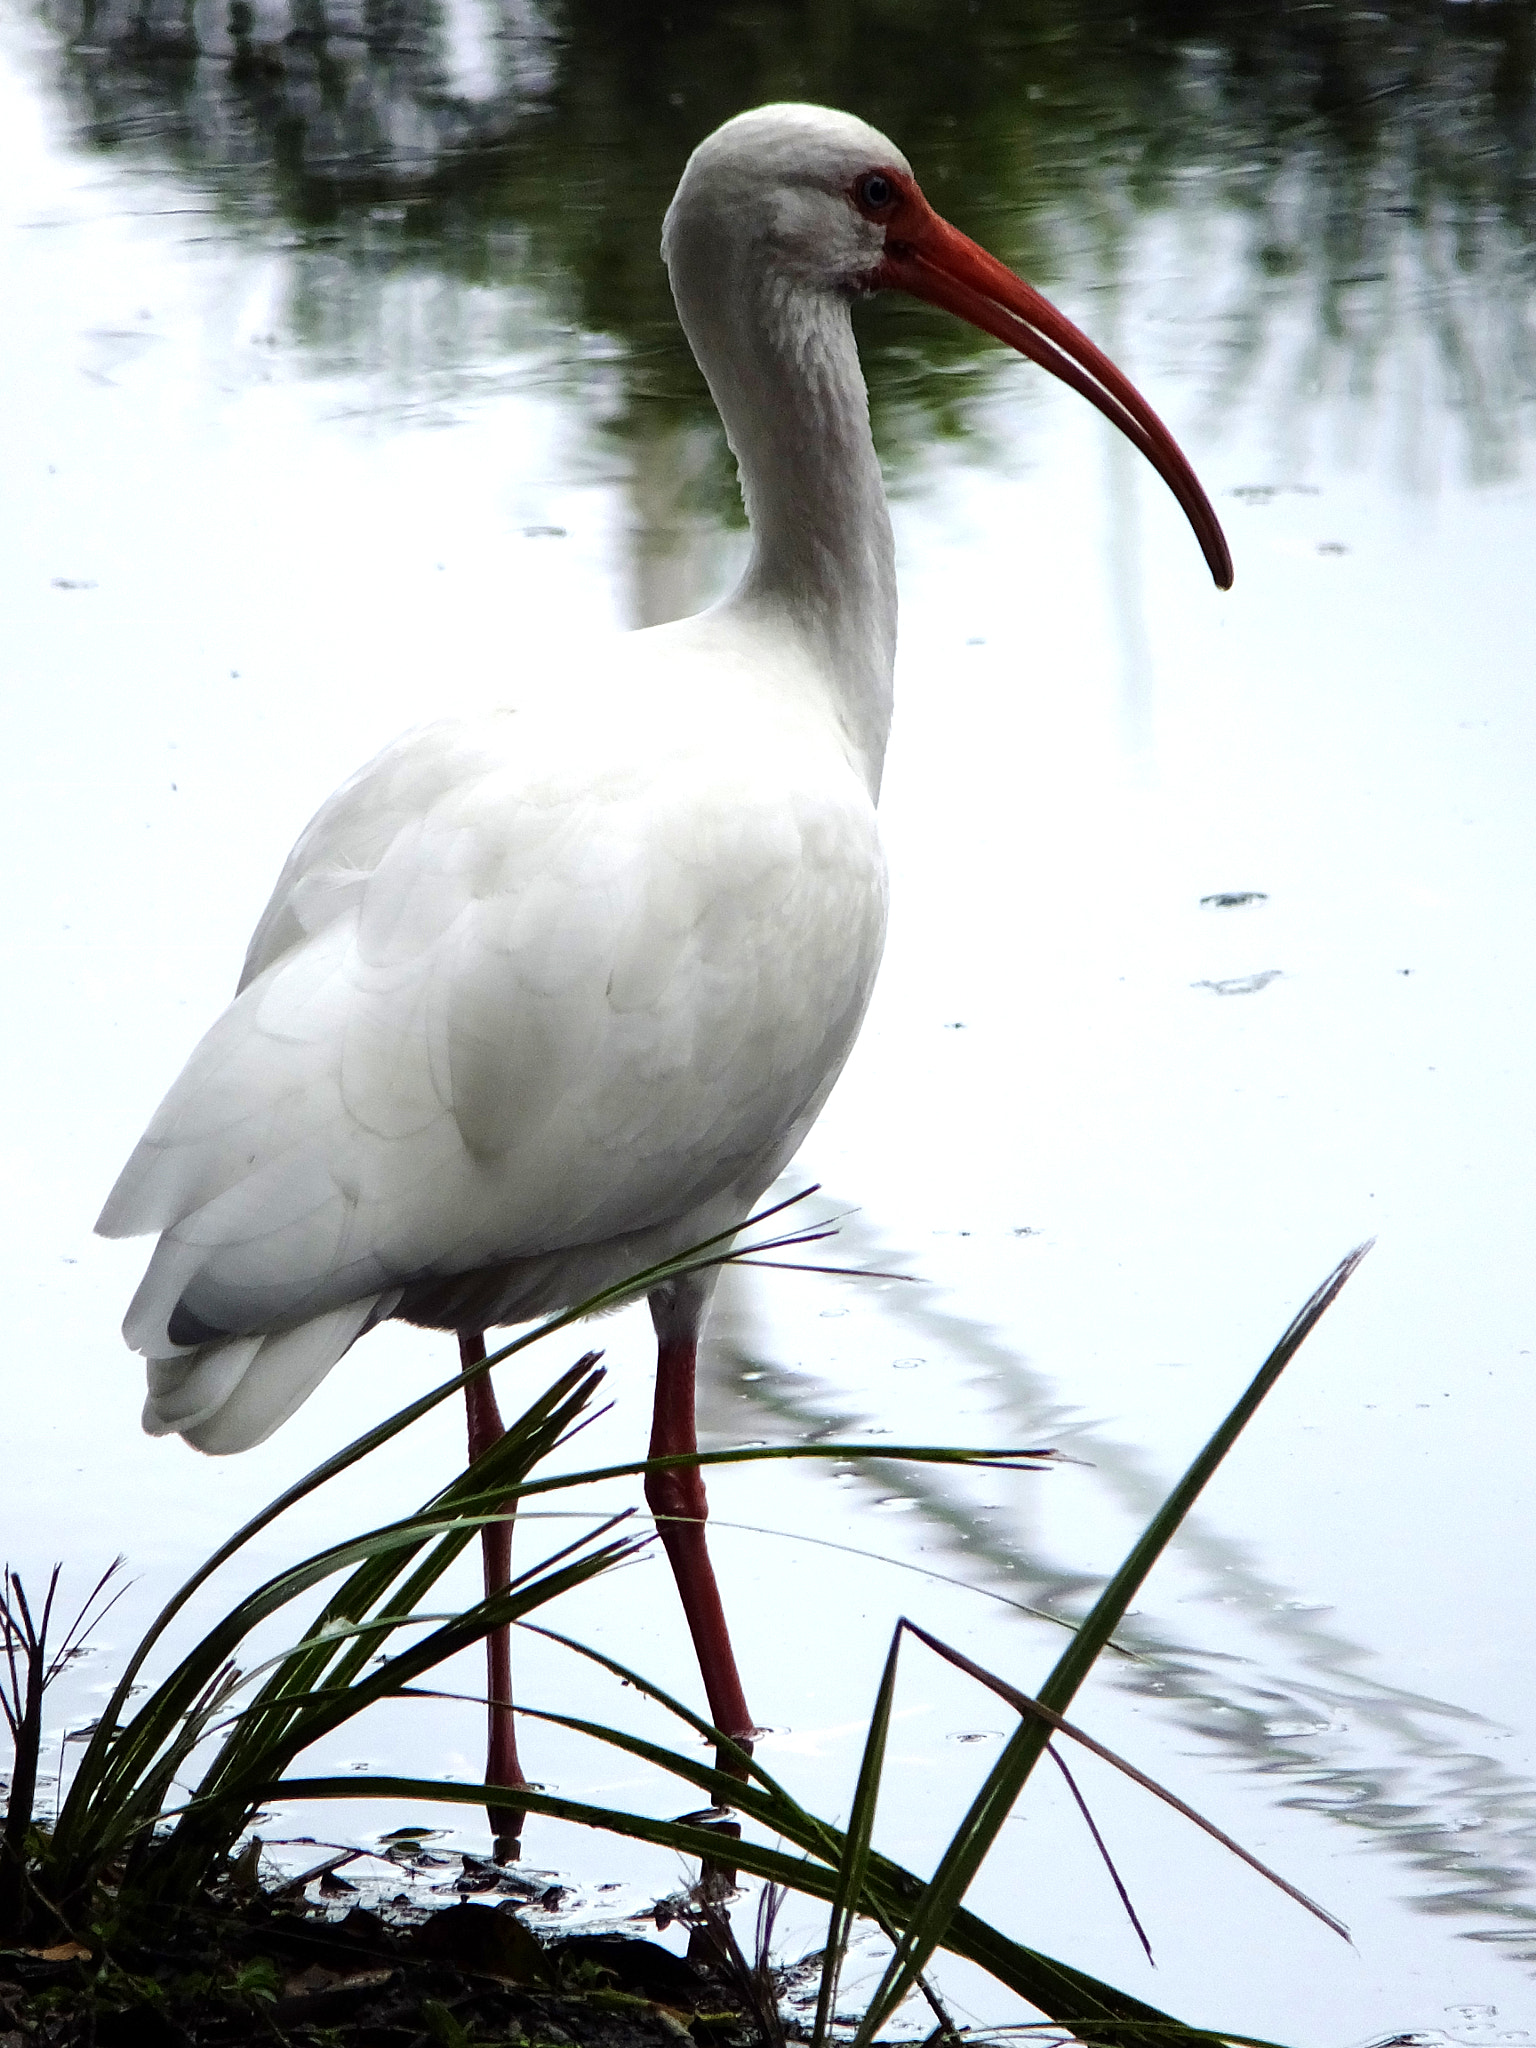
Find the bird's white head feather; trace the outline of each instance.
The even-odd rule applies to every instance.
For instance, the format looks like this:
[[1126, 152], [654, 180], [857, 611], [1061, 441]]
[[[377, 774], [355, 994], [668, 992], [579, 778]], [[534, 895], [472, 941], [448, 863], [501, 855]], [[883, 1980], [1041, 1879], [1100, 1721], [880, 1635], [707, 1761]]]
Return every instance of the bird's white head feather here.
[[706, 266], [720, 282], [747, 269], [763, 280], [848, 296], [861, 290], [884, 254], [885, 228], [861, 214], [851, 195], [858, 179], [871, 171], [911, 172], [905, 156], [886, 136], [853, 115], [809, 104], [781, 103], [754, 108], [725, 123], [698, 146], [688, 162], [665, 220], [661, 250], [675, 279], [680, 266]]

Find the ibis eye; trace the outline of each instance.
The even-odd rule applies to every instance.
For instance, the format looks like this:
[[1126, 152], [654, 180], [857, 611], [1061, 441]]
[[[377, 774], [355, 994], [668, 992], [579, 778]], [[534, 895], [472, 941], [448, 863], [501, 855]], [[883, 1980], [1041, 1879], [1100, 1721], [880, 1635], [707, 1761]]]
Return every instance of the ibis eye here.
[[895, 185], [889, 177], [879, 173], [871, 173], [861, 178], [856, 187], [856, 196], [861, 207], [872, 213], [882, 211], [893, 203], [897, 195]]

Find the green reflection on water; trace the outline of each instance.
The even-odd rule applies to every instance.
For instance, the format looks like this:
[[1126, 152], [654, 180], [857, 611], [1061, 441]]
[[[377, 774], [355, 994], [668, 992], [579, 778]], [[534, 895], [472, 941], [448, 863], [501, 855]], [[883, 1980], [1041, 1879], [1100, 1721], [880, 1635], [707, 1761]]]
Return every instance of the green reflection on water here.
[[[1219, 216], [1232, 231], [1195, 266], [1173, 349], [1224, 413], [1260, 390], [1277, 421], [1329, 398], [1359, 407], [1379, 397], [1393, 351], [1428, 363], [1397, 430], [1409, 475], [1427, 411], [1452, 420], [1462, 471], [1475, 482], [1514, 474], [1536, 394], [1536, 355], [1528, 313], [1536, 162], [1535, 33], [1528, 5], [1200, 4], [1200, 0], [840, 0], [741, 0], [484, 0], [261, 0], [70, 0], [42, 11], [59, 44], [58, 80], [85, 140], [173, 172], [210, 192], [231, 233], [294, 235], [286, 332], [322, 366], [384, 367], [453, 395], [482, 385], [486, 360], [528, 343], [530, 287], [543, 318], [612, 344], [599, 361], [572, 342], [552, 364], [639, 468], [669, 478], [675, 517], [735, 518], [735, 484], [704, 389], [677, 331], [656, 249], [660, 219], [688, 150], [726, 115], [767, 98], [803, 97], [851, 107], [898, 139], [939, 207], [1041, 284], [1115, 296], [1149, 216]], [[1035, 381], [952, 321], [912, 305], [878, 302], [860, 316], [878, 437], [897, 481], [936, 440], [978, 432], [982, 397], [1001, 372], [1027, 392]], [[408, 277], [504, 300], [472, 320], [443, 304], [403, 335], [384, 309], [389, 286]]]

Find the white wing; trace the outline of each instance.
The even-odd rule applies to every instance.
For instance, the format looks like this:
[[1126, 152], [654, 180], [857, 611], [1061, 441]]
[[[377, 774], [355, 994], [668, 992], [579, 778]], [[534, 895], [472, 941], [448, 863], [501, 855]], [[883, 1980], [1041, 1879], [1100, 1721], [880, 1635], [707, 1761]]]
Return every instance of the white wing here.
[[311, 1328], [311, 1344], [287, 1344], [280, 1421], [313, 1387], [316, 1347], [336, 1355], [413, 1280], [591, 1244], [680, 1216], [766, 1159], [817, 1101], [857, 1032], [883, 939], [884, 886], [869, 797], [821, 722], [780, 707], [742, 736], [739, 705], [723, 720], [716, 675], [709, 692], [600, 698], [587, 717], [516, 713], [427, 729], [396, 744], [333, 797], [299, 842], [253, 940], [239, 995], [194, 1052], [115, 1187], [98, 1226], [106, 1235], [165, 1232], [124, 1326], [130, 1344], [164, 1363], [154, 1423], [190, 1434], [231, 1371], [236, 1346], [211, 1340]]

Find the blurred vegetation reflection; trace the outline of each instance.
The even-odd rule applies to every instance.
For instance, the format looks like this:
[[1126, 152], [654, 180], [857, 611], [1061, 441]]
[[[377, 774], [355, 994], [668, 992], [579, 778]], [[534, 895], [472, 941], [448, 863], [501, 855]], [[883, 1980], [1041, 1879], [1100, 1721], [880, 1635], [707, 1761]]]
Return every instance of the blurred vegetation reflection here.
[[[1293, 424], [1331, 399], [1388, 413], [1402, 470], [1430, 482], [1442, 457], [1473, 483], [1517, 473], [1536, 391], [1531, 322], [1535, 30], [1532, 6], [1391, 1], [1373, 9], [1291, 0], [736, 0], [45, 0], [63, 90], [82, 142], [198, 185], [232, 233], [290, 239], [284, 327], [321, 367], [393, 371], [407, 404], [454, 402], [533, 345], [626, 450], [643, 525], [734, 518], [734, 483], [705, 394], [676, 328], [657, 251], [659, 222], [688, 150], [723, 117], [765, 98], [807, 97], [855, 109], [900, 141], [941, 209], [1038, 282], [1064, 292], [1108, 338], [1150, 224], [1173, 227], [1158, 263], [1170, 359], [1222, 414], [1256, 401], [1304, 463]], [[1001, 354], [926, 308], [877, 301], [861, 315], [881, 449], [897, 482], [925, 446], [972, 429]], [[685, 609], [698, 592], [657, 588], [643, 611]], [[1039, 388], [1011, 364], [1015, 392]]]

